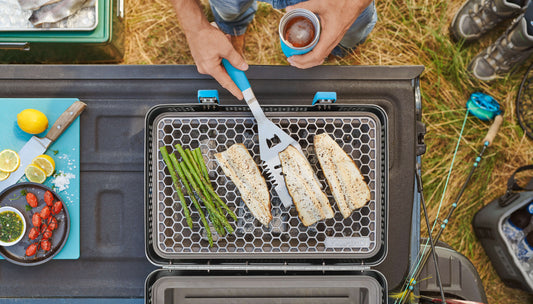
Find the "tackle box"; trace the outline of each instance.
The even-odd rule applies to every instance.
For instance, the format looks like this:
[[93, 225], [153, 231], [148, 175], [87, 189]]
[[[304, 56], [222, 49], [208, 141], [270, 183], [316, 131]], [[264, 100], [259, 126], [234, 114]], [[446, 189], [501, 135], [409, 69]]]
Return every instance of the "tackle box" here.
[[0, 63], [107, 63], [120, 62], [124, 54], [124, 0], [95, 0], [96, 15], [94, 25], [86, 28], [58, 28], [4, 29], [0, 28]]
[[[255, 93], [267, 116], [296, 137], [309, 156], [313, 151], [309, 138], [319, 130], [330, 132], [358, 163], [371, 187], [373, 195], [370, 204], [346, 220], [338, 218], [339, 212], [335, 205], [336, 218], [308, 228], [302, 227], [293, 210], [280, 209], [278, 199], [273, 195], [274, 218], [276, 225], [264, 230], [251, 218], [231, 183], [221, 178], [212, 182], [217, 191], [226, 191], [227, 204], [236, 209], [240, 220], [232, 223], [239, 231], [233, 236], [217, 240], [212, 248], [207, 245], [199, 228], [193, 231], [183, 227], [179, 209], [165, 205], [172, 199], [171, 187], [152, 148], [179, 141], [188, 147], [199, 147], [210, 154], [244, 138], [256, 157], [253, 120], [243, 101], [238, 101], [208, 76], [198, 74], [195, 66], [53, 65], [1, 65], [0, 70], [0, 91], [5, 98], [53, 97], [57, 98], [76, 97], [88, 105], [80, 119], [80, 157], [81, 255], [79, 260], [54, 260], [36, 267], [22, 267], [0, 260], [0, 298], [66, 299], [71, 303], [89, 298], [174, 303], [183, 298], [195, 303], [222, 303], [267, 302], [268, 298], [280, 303], [293, 303], [299, 298], [312, 303], [386, 303], [389, 290], [400, 289], [419, 249], [420, 208], [415, 182], [416, 163], [425, 150], [418, 79], [423, 66], [322, 66], [306, 70], [283, 66], [251, 66], [247, 74]], [[200, 131], [207, 128], [209, 134], [216, 134], [214, 143]], [[219, 171], [210, 157], [211, 175]]]
[[[520, 261], [517, 257], [516, 253], [517, 245], [505, 237], [502, 229], [504, 221], [508, 219], [511, 214], [517, 210], [524, 207], [533, 202], [533, 178], [525, 188], [532, 191], [516, 191], [513, 174], [508, 183], [508, 192], [501, 197], [495, 199], [478, 211], [475, 215], [472, 222], [475, 234], [483, 247], [498, 275], [507, 286], [524, 290], [533, 294], [533, 261], [527, 262]], [[530, 167], [526, 170], [533, 170], [533, 166], [527, 166], [522, 168]]]

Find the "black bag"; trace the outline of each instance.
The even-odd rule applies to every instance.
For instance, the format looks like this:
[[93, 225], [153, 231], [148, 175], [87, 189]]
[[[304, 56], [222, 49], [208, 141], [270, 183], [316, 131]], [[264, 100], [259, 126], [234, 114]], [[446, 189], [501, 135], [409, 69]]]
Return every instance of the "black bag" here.
[[511, 241], [506, 238], [502, 230], [503, 222], [515, 211], [533, 202], [533, 177], [525, 187], [517, 184], [515, 177], [517, 173], [530, 170], [533, 176], [533, 165], [529, 165], [518, 168], [508, 180], [508, 187], [506, 192], [503, 196], [492, 201], [477, 212], [474, 217], [472, 223], [475, 233], [482, 245], [496, 271], [502, 280], [507, 286], [521, 289], [533, 294], [533, 261], [531, 261], [531, 267], [519, 261], [515, 253], [514, 246]]

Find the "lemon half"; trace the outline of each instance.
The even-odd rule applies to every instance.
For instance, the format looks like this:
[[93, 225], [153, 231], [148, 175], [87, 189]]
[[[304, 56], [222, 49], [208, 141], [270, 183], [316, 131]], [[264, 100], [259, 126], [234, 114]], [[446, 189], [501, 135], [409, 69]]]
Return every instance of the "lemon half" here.
[[25, 132], [31, 134], [38, 134], [44, 132], [48, 127], [48, 120], [45, 114], [37, 110], [33, 109], [26, 109], [17, 114], [17, 123], [20, 128]]
[[5, 172], [1, 171], [0, 172], [0, 181], [6, 180], [9, 177], [10, 173]]
[[0, 152], [0, 171], [2, 171], [8, 173], [13, 172], [17, 170], [20, 164], [20, 159], [17, 153], [17, 152], [14, 151], [10, 149], [5, 149]]
[[55, 169], [55, 162], [51, 156], [42, 154], [38, 156], [33, 159], [31, 164], [35, 165], [42, 169], [46, 174], [46, 178], [52, 175]]
[[45, 171], [35, 165], [31, 164], [25, 168], [25, 174], [27, 179], [32, 182], [39, 183], [43, 183], [46, 179], [46, 175]]

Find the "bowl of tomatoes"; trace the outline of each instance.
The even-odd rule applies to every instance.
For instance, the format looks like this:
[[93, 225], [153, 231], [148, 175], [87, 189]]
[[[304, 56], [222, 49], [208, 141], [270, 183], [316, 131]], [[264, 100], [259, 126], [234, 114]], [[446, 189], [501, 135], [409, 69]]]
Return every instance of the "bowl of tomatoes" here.
[[10, 207], [20, 212], [19, 215], [24, 222], [24, 230], [21, 237], [16, 244], [9, 246], [3, 246], [0, 242], [0, 254], [7, 260], [18, 265], [29, 266], [38, 265], [46, 262], [50, 260], [59, 253], [67, 241], [70, 230], [70, 219], [67, 207], [59, 195], [52, 189], [44, 185], [36, 183], [27, 182], [23, 183], [19, 183], [5, 189], [0, 195], [0, 206], [5, 206]]

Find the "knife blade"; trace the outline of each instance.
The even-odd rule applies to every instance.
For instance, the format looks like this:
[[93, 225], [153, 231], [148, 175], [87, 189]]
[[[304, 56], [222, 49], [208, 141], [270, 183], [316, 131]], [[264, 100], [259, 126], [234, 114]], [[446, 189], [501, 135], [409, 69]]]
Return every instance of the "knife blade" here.
[[0, 191], [2, 191], [6, 188], [18, 182], [20, 178], [24, 175], [25, 169], [27, 165], [31, 164], [32, 160], [37, 156], [45, 153], [47, 149], [71, 124], [83, 111], [86, 107], [86, 104], [80, 101], [76, 101], [64, 111], [54, 123], [45, 137], [42, 138], [34, 136], [26, 143], [18, 153], [20, 160], [20, 164], [17, 170], [11, 173], [9, 177], [5, 180], [0, 182]]

